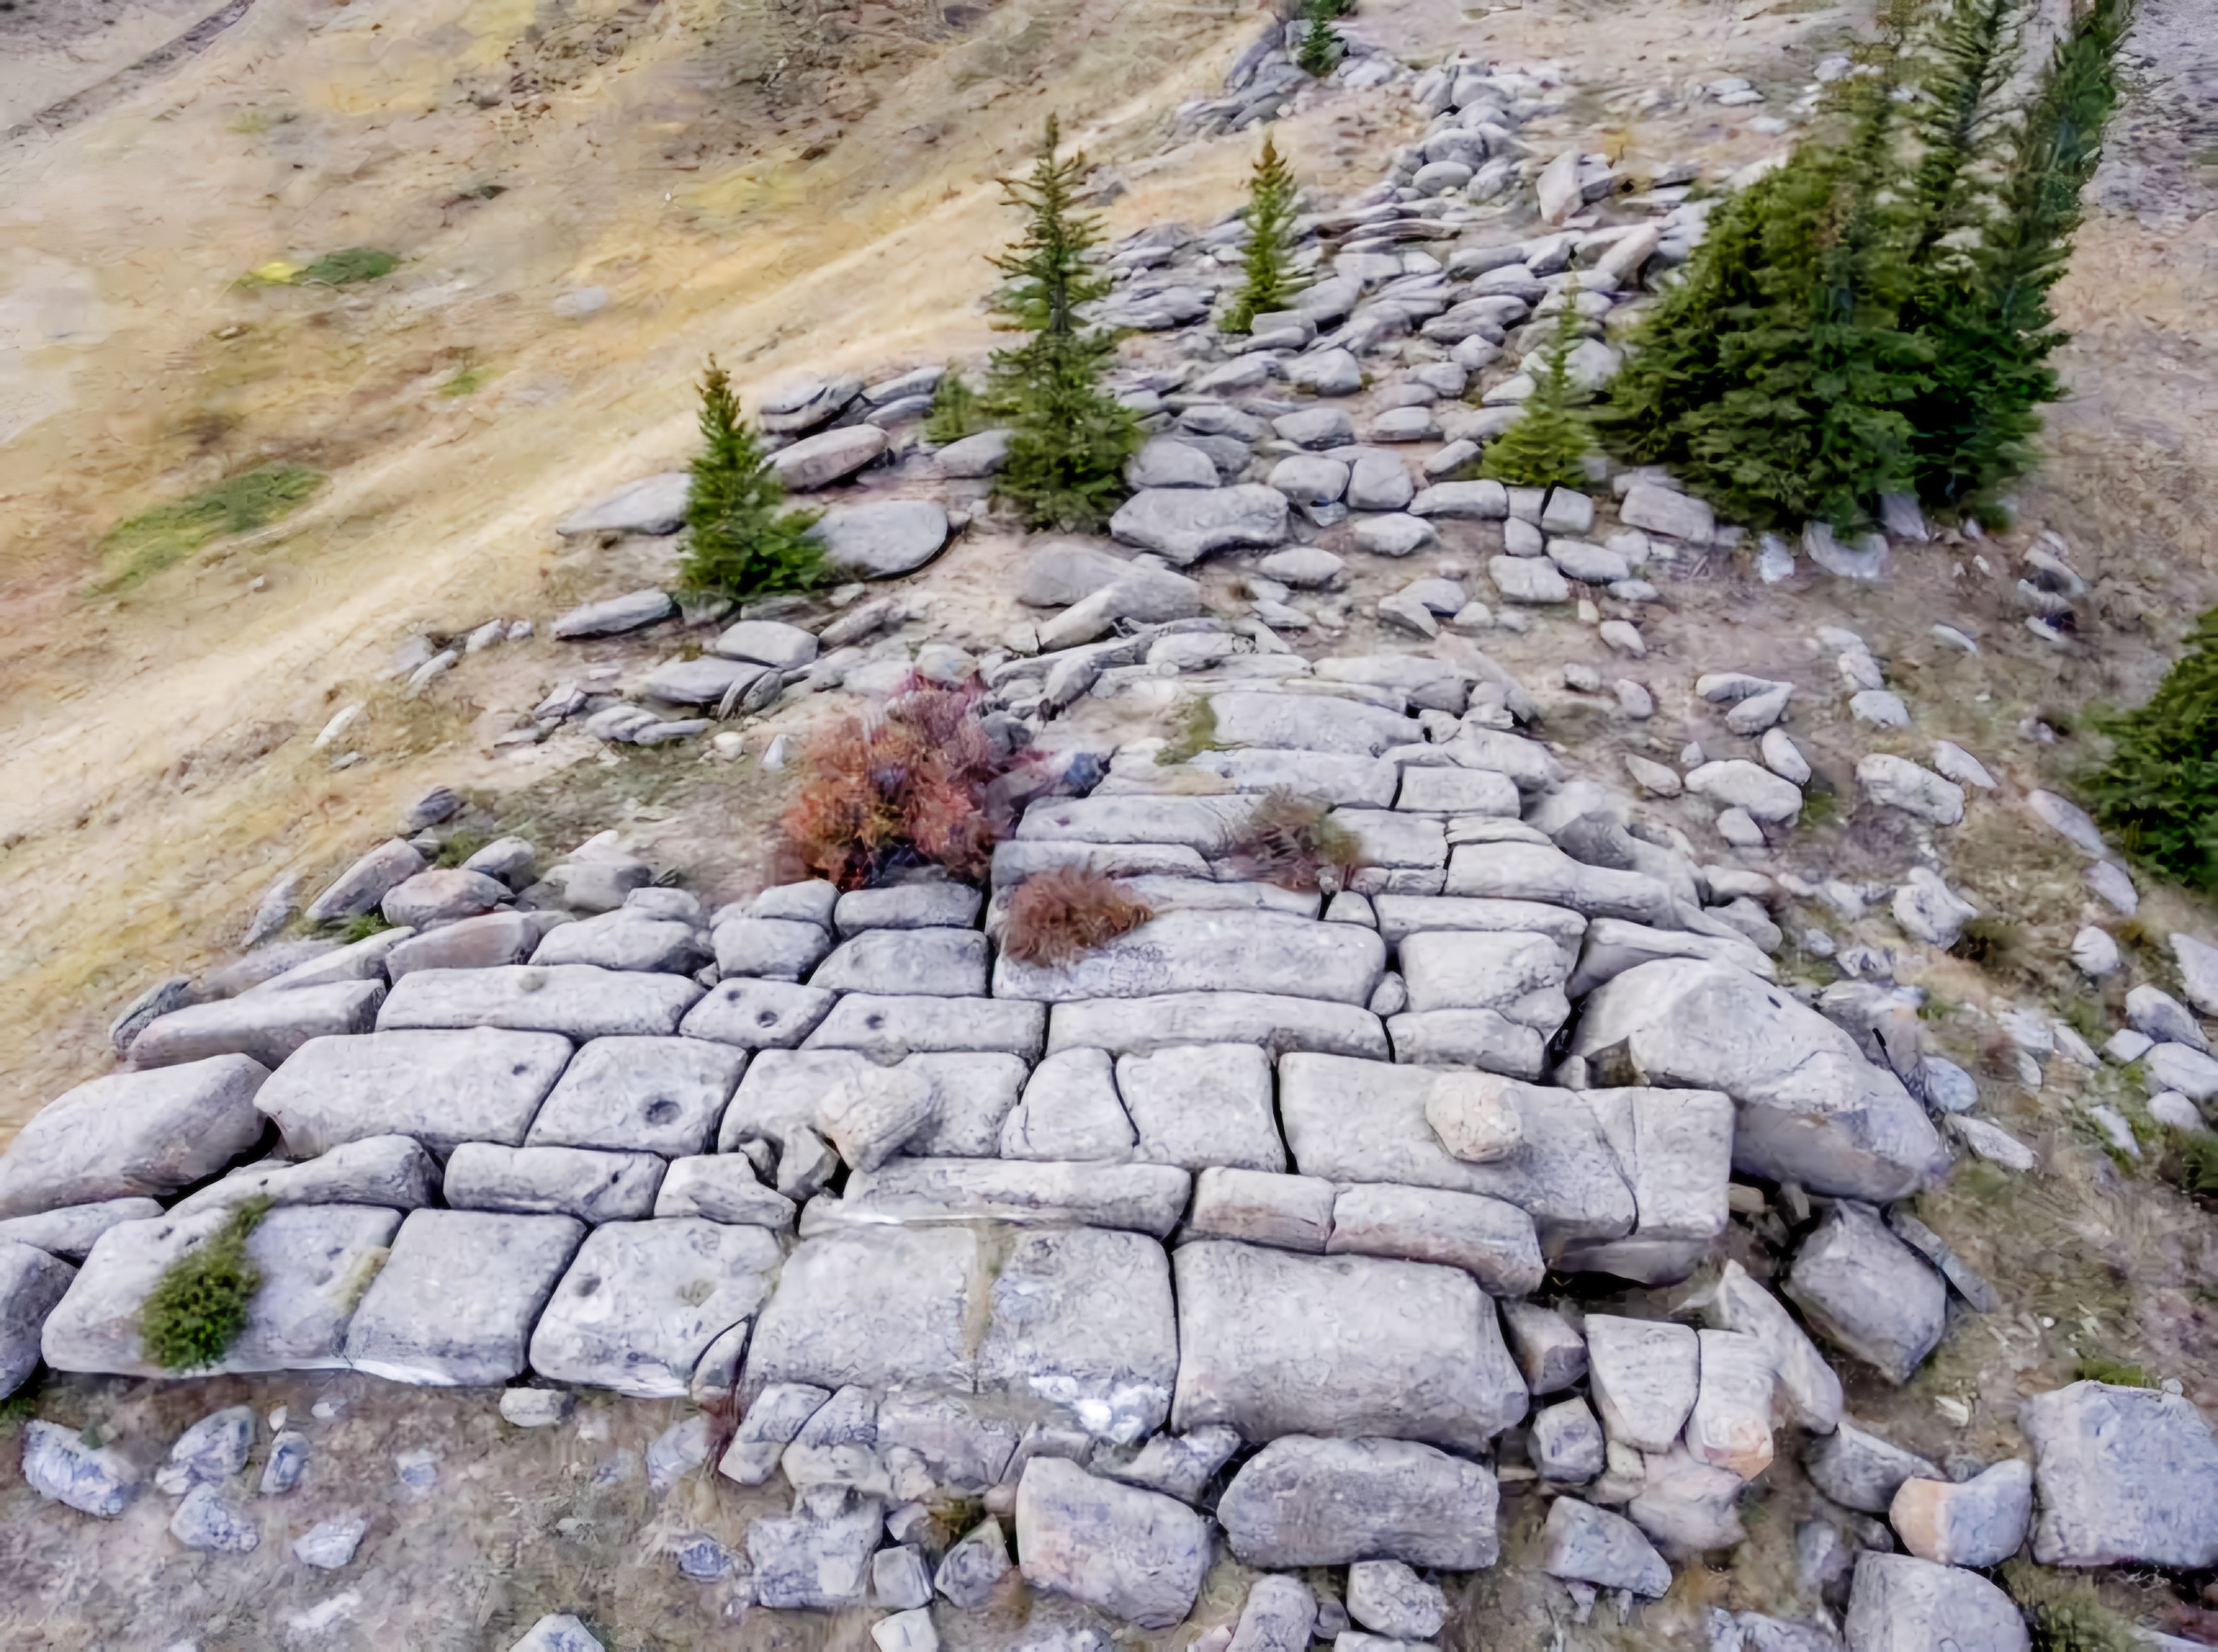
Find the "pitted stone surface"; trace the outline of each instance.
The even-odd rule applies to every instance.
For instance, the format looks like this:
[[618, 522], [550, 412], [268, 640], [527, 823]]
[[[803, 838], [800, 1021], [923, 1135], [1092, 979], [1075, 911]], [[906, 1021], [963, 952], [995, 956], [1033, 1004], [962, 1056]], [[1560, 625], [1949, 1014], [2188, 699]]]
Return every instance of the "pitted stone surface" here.
[[702, 997], [703, 988], [686, 977], [644, 972], [610, 970], [586, 965], [546, 967], [524, 965], [480, 969], [427, 969], [412, 972], [396, 984], [378, 1015], [377, 1030], [485, 1028], [556, 1033], [580, 1041], [600, 1036], [674, 1035], [685, 1013]]
[[1178, 910], [1165, 913], [1059, 968], [1025, 963], [1004, 955], [994, 966], [995, 996], [1063, 1003], [1103, 999], [1138, 999], [1197, 991], [1259, 993], [1366, 1005], [1385, 968], [1385, 948], [1376, 933], [1349, 925], [1324, 924], [1264, 911]]
[[270, 1077], [268, 1069], [248, 1056], [232, 1055], [141, 1073], [119, 1073], [89, 1080], [58, 1098], [28, 1119], [0, 1160], [0, 1216], [21, 1216], [88, 1203], [170, 1193], [220, 1170], [254, 1145], [263, 1127], [255, 1098]]
[[592, 1041], [577, 1050], [539, 1111], [524, 1141], [530, 1146], [558, 1146], [654, 1153], [671, 1157], [705, 1152], [747, 1062], [744, 1050], [697, 1038], [610, 1038]]
[[347, 1333], [346, 1360], [355, 1367], [399, 1382], [441, 1386], [474, 1386], [507, 1382], [525, 1370], [528, 1340], [542, 1308], [585, 1236], [585, 1225], [568, 1216], [509, 1215], [429, 1210], [412, 1212], [402, 1224], [386, 1265], [363, 1296]]
[[543, 1100], [572, 1058], [569, 1041], [554, 1035], [480, 1029], [466, 1031], [393, 1031], [313, 1040], [280, 1068], [256, 1097], [256, 1104], [276, 1123], [289, 1151], [305, 1157], [375, 1135], [408, 1135], [442, 1154], [468, 1140], [521, 1146]]
[[762, 1228], [734, 1226], [690, 1217], [609, 1223], [588, 1234], [537, 1321], [530, 1340], [530, 1365], [544, 1377], [608, 1388], [641, 1399], [685, 1395], [696, 1365], [712, 1341], [753, 1315], [770, 1292], [770, 1276], [782, 1259], [777, 1240]]

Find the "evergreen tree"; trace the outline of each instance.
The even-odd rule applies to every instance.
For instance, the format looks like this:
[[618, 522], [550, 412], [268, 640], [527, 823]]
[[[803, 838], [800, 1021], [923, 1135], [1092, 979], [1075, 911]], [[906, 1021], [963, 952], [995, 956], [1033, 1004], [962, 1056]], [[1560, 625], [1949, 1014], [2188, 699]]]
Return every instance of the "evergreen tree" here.
[[2034, 463], [2041, 405], [2057, 398], [2061, 387], [2047, 359], [2065, 340], [2047, 300], [2069, 261], [2070, 240], [2083, 215], [2079, 200], [2099, 161], [2103, 133], [2117, 100], [2116, 54], [2132, 21], [2131, 0], [2095, 0], [2055, 45], [2030, 102], [2004, 145], [2004, 174], [1992, 206], [1962, 254], [1928, 270], [1917, 320], [1930, 343], [1935, 362], [1934, 386], [1918, 405], [1917, 484], [1922, 498], [1940, 511], [1975, 514], [1992, 510], [1996, 493]]
[[1330, 74], [1344, 54], [1344, 43], [1329, 19], [1338, 13], [1329, 13], [1320, 8], [1313, 8], [1309, 14], [1307, 25], [1295, 58], [1296, 66], [1310, 76], [1320, 79]]
[[1292, 226], [1297, 215], [1296, 187], [1291, 170], [1276, 149], [1273, 137], [1267, 133], [1262, 150], [1252, 170], [1248, 203], [1243, 213], [1247, 226], [1244, 282], [1224, 324], [1225, 331], [1250, 332], [1256, 314], [1283, 310], [1305, 284], [1291, 269]]
[[1142, 438], [1132, 414], [1104, 389], [1101, 380], [1116, 349], [1114, 334], [1081, 323], [1079, 307], [1107, 296], [1112, 286], [1093, 254], [1100, 238], [1097, 222], [1075, 210], [1074, 196], [1087, 168], [1082, 154], [1060, 159], [1058, 123], [1050, 116], [1038, 155], [1027, 180], [1005, 182], [1005, 198], [1028, 217], [1027, 230], [994, 263], [1007, 279], [994, 301], [1000, 327], [1027, 335], [1022, 343], [994, 354], [988, 401], [1013, 430], [1007, 460], [994, 485], [1036, 529], [1092, 530], [1105, 523], [1124, 492], [1122, 469]]
[[820, 548], [805, 535], [816, 514], [782, 512], [783, 486], [752, 428], [743, 422], [727, 374], [710, 356], [700, 387], [703, 450], [692, 463], [686, 515], [691, 540], [680, 566], [680, 585], [688, 591], [739, 599], [769, 592], [804, 589], [825, 579]]
[[2179, 882], [2218, 890], [2218, 609], [2202, 616], [2187, 653], [2173, 665], [2147, 705], [2101, 725], [2114, 742], [2113, 755], [2090, 783], [2096, 818], [2120, 836], [2130, 851]]
[[1981, 213], [1972, 170], [1988, 151], [1998, 98], [2020, 60], [2017, 44], [2026, 0], [1949, 0], [1948, 9], [1934, 25], [1930, 65], [1921, 77], [1921, 99], [1912, 121], [1922, 151], [1911, 181], [1914, 210], [1919, 221], [1911, 256], [1922, 266], [1934, 258], [1942, 239], [1976, 223]]
[[922, 426], [926, 439], [937, 445], [945, 445], [991, 427], [991, 417], [983, 399], [961, 376], [955, 365], [951, 362], [935, 389], [932, 405]]
[[1580, 337], [1577, 309], [1568, 301], [1561, 311], [1536, 378], [1533, 393], [1525, 401], [1520, 418], [1484, 451], [1480, 474], [1514, 486], [1581, 488], [1588, 482], [1583, 461], [1591, 444], [1586, 422], [1572, 407], [1568, 360]]

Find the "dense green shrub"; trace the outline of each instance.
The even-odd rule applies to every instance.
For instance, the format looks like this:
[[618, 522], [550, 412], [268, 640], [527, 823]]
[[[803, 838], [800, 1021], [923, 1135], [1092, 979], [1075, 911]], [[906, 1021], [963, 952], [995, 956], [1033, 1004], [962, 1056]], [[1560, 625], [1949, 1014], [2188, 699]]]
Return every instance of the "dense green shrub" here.
[[994, 353], [988, 399], [994, 415], [1013, 430], [1007, 461], [996, 479], [995, 492], [1015, 505], [1032, 528], [1088, 532], [1103, 525], [1124, 495], [1124, 467], [1142, 440], [1134, 416], [1105, 389], [1102, 380], [1117, 347], [1113, 333], [1081, 322], [1079, 309], [1106, 297], [1112, 287], [1094, 253], [1100, 239], [1097, 221], [1075, 209], [1075, 195], [1087, 168], [1083, 155], [1059, 158], [1059, 125], [1051, 116], [1029, 177], [1004, 182], [1006, 199], [1026, 214], [1026, 231], [994, 263], [1007, 279], [994, 300], [998, 326], [1025, 334], [1023, 343]]
[[2086, 783], [2095, 815], [2134, 854], [2178, 882], [2218, 889], [2218, 609], [2203, 616], [2182, 658], [2174, 664], [2147, 704], [2098, 725], [2113, 743], [2110, 758]]
[[1335, 14], [1313, 9], [1309, 15], [1306, 27], [1295, 56], [1296, 66], [1314, 77], [1322, 78], [1330, 74], [1343, 57], [1346, 45], [1329, 19]]
[[1223, 324], [1225, 331], [1250, 332], [1255, 315], [1285, 309], [1305, 284], [1292, 269], [1292, 228], [1297, 216], [1296, 187], [1291, 169], [1276, 149], [1273, 138], [1268, 133], [1251, 174], [1248, 203], [1243, 213], [1247, 227], [1243, 283]]
[[806, 589], [826, 578], [820, 547], [806, 535], [816, 515], [783, 510], [784, 488], [752, 428], [743, 421], [728, 376], [711, 356], [700, 387], [703, 450], [694, 461], [685, 517], [691, 537], [680, 566], [680, 586], [689, 593], [740, 599], [766, 593]]
[[1592, 442], [1583, 416], [1571, 408], [1567, 359], [1579, 340], [1577, 308], [1566, 303], [1534, 377], [1535, 387], [1516, 421], [1484, 450], [1481, 474], [1511, 486], [1583, 487], [1587, 482], [1583, 461]]
[[924, 423], [924, 434], [933, 444], [945, 445], [992, 427], [992, 418], [982, 399], [962, 377], [953, 362], [950, 362], [935, 391], [932, 405]]
[[220, 1363], [245, 1328], [251, 1301], [263, 1279], [246, 1256], [246, 1241], [271, 1207], [268, 1198], [257, 1198], [240, 1203], [213, 1235], [167, 1266], [145, 1302], [139, 1314], [140, 1342], [149, 1358], [166, 1370], [185, 1371], [207, 1369]]

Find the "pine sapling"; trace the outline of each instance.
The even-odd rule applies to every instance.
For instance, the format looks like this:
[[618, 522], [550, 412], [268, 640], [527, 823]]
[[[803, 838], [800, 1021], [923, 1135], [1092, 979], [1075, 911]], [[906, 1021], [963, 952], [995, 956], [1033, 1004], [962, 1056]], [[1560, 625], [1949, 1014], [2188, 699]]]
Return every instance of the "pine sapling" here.
[[1293, 223], [1297, 216], [1296, 187], [1292, 170], [1276, 149], [1273, 138], [1267, 133], [1251, 176], [1248, 203], [1243, 213], [1247, 227], [1244, 282], [1224, 323], [1225, 331], [1251, 332], [1255, 315], [1284, 309], [1305, 284], [1292, 269]]
[[2218, 890], [2218, 609], [2203, 615], [2184, 655], [2172, 665], [2147, 703], [2101, 725], [2113, 743], [2111, 758], [2088, 783], [2096, 815], [2132, 852], [2178, 882]]
[[1344, 55], [1345, 43], [1329, 20], [1330, 14], [1313, 8], [1295, 57], [1296, 66], [1312, 77], [1322, 78], [1330, 74]]
[[926, 439], [937, 445], [945, 445], [991, 427], [991, 418], [983, 399], [964, 380], [951, 362], [936, 387], [932, 405], [922, 426]]
[[784, 487], [753, 429], [742, 419], [727, 374], [710, 356], [700, 387], [703, 452], [693, 461], [686, 515], [691, 540], [680, 566], [680, 586], [689, 592], [738, 599], [770, 592], [800, 590], [821, 582], [826, 576], [820, 548], [806, 535], [816, 515], [783, 510]]
[[1586, 421], [1571, 405], [1573, 389], [1570, 376], [1570, 356], [1580, 339], [1577, 308], [1566, 302], [1544, 352], [1533, 391], [1516, 421], [1484, 450], [1481, 474], [1510, 486], [1531, 487], [1581, 487], [1587, 482], [1583, 461], [1591, 444]]

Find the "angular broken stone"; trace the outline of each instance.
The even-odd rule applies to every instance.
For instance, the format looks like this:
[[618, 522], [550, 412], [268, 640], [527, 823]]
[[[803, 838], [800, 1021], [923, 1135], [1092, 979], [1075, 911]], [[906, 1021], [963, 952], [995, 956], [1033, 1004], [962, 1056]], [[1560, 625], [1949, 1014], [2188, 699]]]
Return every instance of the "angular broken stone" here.
[[787, 1445], [798, 1436], [804, 1426], [832, 1396], [831, 1389], [806, 1384], [774, 1383], [763, 1389], [749, 1405], [719, 1466], [720, 1472], [744, 1485], [760, 1485], [774, 1472]]
[[1012, 1568], [1005, 1532], [1000, 1519], [989, 1515], [954, 1544], [945, 1555], [933, 1578], [936, 1589], [955, 1606], [970, 1611], [983, 1606], [989, 1600], [998, 1582]]
[[2218, 1562], [2218, 1448], [2208, 1420], [2190, 1400], [2159, 1391], [2082, 1381], [2029, 1400], [2020, 1408], [2020, 1426], [2035, 1448], [2039, 1511], [2033, 1534], [2033, 1556], [2042, 1564], [2080, 1566], [2137, 1564], [2203, 1568]]
[[490, 1142], [464, 1142], [449, 1158], [442, 1191], [449, 1209], [573, 1216], [589, 1223], [643, 1218], [651, 1212], [665, 1163], [655, 1154], [613, 1153], [569, 1148], [511, 1148]]
[[305, 915], [313, 924], [330, 923], [374, 911], [387, 892], [425, 868], [424, 855], [406, 843], [396, 838], [389, 841], [361, 857], [318, 896], [307, 908]]
[[167, 1460], [154, 1476], [157, 1488], [169, 1495], [180, 1496], [197, 1484], [222, 1482], [239, 1474], [245, 1467], [255, 1438], [257, 1419], [251, 1406], [226, 1407], [189, 1426], [172, 1445]]
[[1812, 1482], [1825, 1495], [1843, 1507], [1867, 1513], [1886, 1515], [1901, 1484], [1913, 1477], [1940, 1482], [1943, 1477], [1938, 1466], [1868, 1432], [1843, 1415], [1833, 1432], [1812, 1442], [1804, 1452], [1803, 1465]]
[[1488, 1164], [1512, 1158], [1524, 1145], [1521, 1116], [1509, 1097], [1506, 1086], [1492, 1077], [1443, 1070], [1434, 1074], [1425, 1104], [1425, 1119], [1450, 1154], [1469, 1164]]
[[1561, 1391], [1579, 1381], [1587, 1374], [1588, 1362], [1583, 1337], [1562, 1314], [1533, 1302], [1504, 1301], [1501, 1307], [1509, 1345], [1530, 1392], [1537, 1396]]
[[1711, 1467], [1730, 1470], [1744, 1481], [1753, 1479], [1770, 1465], [1774, 1454], [1771, 1423], [1774, 1378], [1769, 1352], [1759, 1339], [1744, 1333], [1705, 1328], [1700, 1332], [1700, 1366], [1697, 1397], [1686, 1425], [1686, 1445], [1695, 1460]]
[[1940, 1276], [1927, 1261], [1893, 1236], [1870, 1208], [1843, 1199], [1797, 1251], [1783, 1288], [1821, 1335], [1872, 1365], [1896, 1385], [1907, 1383], [1945, 1330], [1946, 1290]]
[[1098, 1478], [1075, 1463], [1055, 1457], [1036, 1457], [1025, 1465], [1015, 1500], [1017, 1545], [1025, 1581], [1034, 1587], [1060, 1593], [1145, 1629], [1163, 1630], [1181, 1621], [1193, 1608], [1211, 1560], [1211, 1531], [1207, 1519], [1174, 1498]]
[[1718, 1284], [1702, 1305], [1707, 1316], [1719, 1328], [1751, 1334], [1764, 1345], [1787, 1418], [1805, 1429], [1821, 1434], [1831, 1431], [1842, 1418], [1843, 1392], [1839, 1378], [1825, 1358], [1775, 1297], [1733, 1260], [1725, 1261]]
[[152, 1022], [132, 1043], [132, 1061], [141, 1068], [164, 1067], [232, 1055], [244, 1055], [274, 1069], [313, 1038], [370, 1031], [387, 993], [382, 981], [355, 981], [267, 993], [254, 993], [180, 1009]]
[[1217, 1513], [1233, 1554], [1247, 1565], [1266, 1568], [1341, 1565], [1365, 1559], [1396, 1559], [1414, 1566], [1465, 1571], [1492, 1566], [1499, 1554], [1497, 1485], [1489, 1468], [1425, 1445], [1391, 1439], [1335, 1439], [1291, 1436], [1273, 1441], [1242, 1465], [1218, 1502]]
[[1903, 1482], [1892, 1500], [1888, 1518], [1905, 1548], [1918, 1557], [1949, 1565], [1979, 1568], [1997, 1566], [2017, 1553], [2024, 1541], [2031, 1516], [2034, 1479], [2031, 1465], [2013, 1458], [1993, 1465], [1961, 1483], [1914, 1476]]
[[1576, 1484], [1592, 1480], [1602, 1472], [1606, 1460], [1606, 1439], [1602, 1426], [1583, 1399], [1575, 1396], [1535, 1413], [1531, 1424], [1529, 1450], [1533, 1465], [1544, 1479], [1556, 1483]]
[[1118, 1059], [1117, 1086], [1137, 1138], [1136, 1156], [1143, 1161], [1172, 1164], [1196, 1172], [1212, 1165], [1270, 1172], [1284, 1170], [1286, 1157], [1273, 1114], [1273, 1076], [1270, 1059], [1263, 1051], [1248, 1043], [1180, 1046]]
[[1193, 991], [1248, 992], [1366, 1005], [1385, 969], [1385, 949], [1377, 934], [1352, 925], [1323, 924], [1269, 911], [1172, 910], [1060, 968], [1023, 962], [1004, 954], [994, 968], [994, 996], [1050, 1002], [1151, 996]]
[[1540, 1567], [1552, 1575], [1657, 1599], [1668, 1592], [1672, 1581], [1670, 1566], [1630, 1520], [1571, 1497], [1558, 1497], [1552, 1502], [1544, 1531]]
[[1199, 1429], [1184, 1435], [1158, 1434], [1150, 1439], [1127, 1464], [1098, 1466], [1098, 1470], [1113, 1479], [1168, 1494], [1191, 1503], [1199, 1501], [1211, 1477], [1241, 1446], [1238, 1432], [1223, 1425]]
[[1546, 1271], [1532, 1216], [1504, 1200], [1475, 1193], [1388, 1185], [1361, 1185], [1343, 1189], [1332, 1206], [1329, 1237], [1324, 1247], [1329, 1253], [1353, 1253], [1443, 1264], [1464, 1269], [1490, 1296], [1519, 1297], [1539, 1287]]
[[1699, 1384], [1699, 1340], [1694, 1330], [1670, 1322], [1589, 1315], [1585, 1321], [1590, 1385], [1595, 1401], [1611, 1439], [1646, 1452], [1664, 1452], [1672, 1446], [1697, 1398]]
[[1290, 508], [1286, 496], [1273, 487], [1246, 485], [1216, 488], [1172, 487], [1142, 490], [1126, 499], [1110, 521], [1110, 533], [1119, 541], [1154, 552], [1182, 567], [1216, 550], [1242, 547], [1267, 548], [1285, 543], [1289, 535]]
[[1858, 1557], [1843, 1632], [1849, 1652], [1925, 1652], [1945, 1647], [1992, 1649], [1992, 1652], [2029, 1652], [2031, 1643], [2024, 1619], [2010, 1597], [1979, 1574], [1911, 1556], [1866, 1550]]
[[1438, 1633], [1447, 1617], [1446, 1596], [1437, 1586], [1425, 1582], [1404, 1562], [1394, 1560], [1358, 1562], [1350, 1567], [1346, 1607], [1351, 1618], [1379, 1635], [1405, 1642], [1428, 1640]]
[[[389, 1380], [429, 1385], [478, 1386], [507, 1382], [524, 1370], [530, 1328], [585, 1234], [584, 1225], [570, 1217], [424, 1210], [411, 1213], [401, 1225], [385, 1265], [364, 1294], [347, 1332], [347, 1362]], [[276, 1212], [263, 1226], [265, 1229], [283, 1213]]]
[[638, 1397], [678, 1397], [685, 1393], [696, 1365], [711, 1341], [753, 1314], [769, 1293], [768, 1276], [782, 1259], [776, 1239], [759, 1228], [728, 1226], [692, 1217], [611, 1223], [590, 1233], [540, 1316], [530, 1343], [531, 1364], [543, 1377], [608, 1388]]
[[797, 1210], [794, 1201], [761, 1184], [753, 1167], [743, 1153], [691, 1156], [671, 1160], [657, 1191], [652, 1214], [657, 1218], [697, 1216], [717, 1222], [784, 1230], [792, 1228]]
[[1186, 1230], [1193, 1236], [1241, 1241], [1310, 1253], [1323, 1253], [1331, 1233], [1336, 1190], [1333, 1184], [1316, 1179], [1236, 1168], [1208, 1167], [1198, 1174]]
[[40, 1332], [49, 1313], [63, 1298], [78, 1271], [68, 1263], [28, 1245], [13, 1241], [0, 1241], [0, 1399], [15, 1392], [34, 1372], [40, 1361]]

